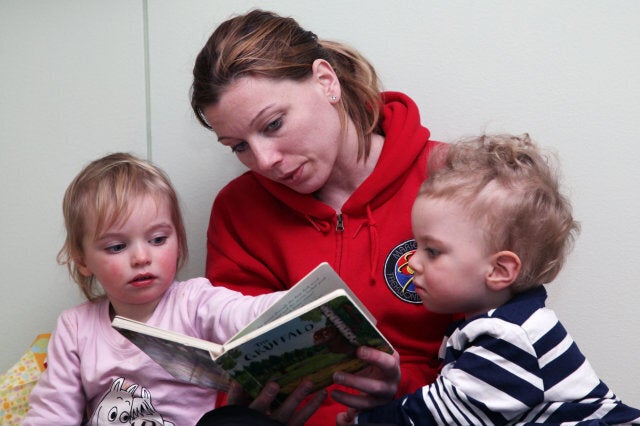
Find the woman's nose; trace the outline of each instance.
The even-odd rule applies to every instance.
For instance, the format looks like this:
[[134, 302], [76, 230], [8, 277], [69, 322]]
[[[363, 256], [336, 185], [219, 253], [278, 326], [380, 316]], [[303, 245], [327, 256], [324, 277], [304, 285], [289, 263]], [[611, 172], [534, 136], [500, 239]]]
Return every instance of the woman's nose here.
[[256, 167], [261, 171], [268, 171], [274, 168], [282, 159], [282, 154], [274, 142], [270, 140], [256, 140], [251, 148], [254, 155]]

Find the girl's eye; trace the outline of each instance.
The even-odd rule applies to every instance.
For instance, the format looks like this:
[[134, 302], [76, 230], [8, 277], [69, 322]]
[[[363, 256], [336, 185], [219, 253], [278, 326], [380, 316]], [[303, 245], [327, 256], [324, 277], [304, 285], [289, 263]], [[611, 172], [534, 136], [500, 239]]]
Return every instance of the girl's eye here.
[[248, 148], [248, 143], [245, 141], [243, 141], [239, 143], [232, 146], [231, 147], [232, 152], [236, 154], [239, 153], [241, 153], [247, 150]]
[[268, 132], [272, 132], [278, 130], [282, 125], [282, 119], [281, 117], [271, 122], [267, 125], [266, 129]]
[[158, 246], [164, 244], [168, 238], [168, 236], [158, 236], [160, 237], [155, 237], [150, 240], [150, 244]]
[[122, 243], [117, 243], [119, 244], [114, 244], [105, 248], [105, 250], [109, 253], [115, 254], [118, 253], [122, 252], [126, 247], [126, 244]]

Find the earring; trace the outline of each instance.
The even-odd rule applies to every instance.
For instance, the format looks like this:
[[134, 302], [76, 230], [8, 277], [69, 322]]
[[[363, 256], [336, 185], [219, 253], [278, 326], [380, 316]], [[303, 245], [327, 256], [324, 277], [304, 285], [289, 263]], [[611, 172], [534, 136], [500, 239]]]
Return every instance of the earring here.
[[335, 102], [336, 100], [337, 102], [337, 96], [333, 95], [331, 97], [331, 101]]

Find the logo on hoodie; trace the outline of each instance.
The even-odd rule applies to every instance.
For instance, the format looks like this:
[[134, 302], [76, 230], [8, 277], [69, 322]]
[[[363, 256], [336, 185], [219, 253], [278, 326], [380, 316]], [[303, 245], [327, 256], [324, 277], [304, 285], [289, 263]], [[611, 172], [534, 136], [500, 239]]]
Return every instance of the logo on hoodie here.
[[413, 272], [408, 264], [409, 259], [416, 252], [417, 244], [413, 238], [395, 246], [386, 258], [384, 266], [384, 275], [386, 284], [396, 297], [408, 303], [420, 304], [421, 300], [415, 291], [415, 287], [413, 283]]

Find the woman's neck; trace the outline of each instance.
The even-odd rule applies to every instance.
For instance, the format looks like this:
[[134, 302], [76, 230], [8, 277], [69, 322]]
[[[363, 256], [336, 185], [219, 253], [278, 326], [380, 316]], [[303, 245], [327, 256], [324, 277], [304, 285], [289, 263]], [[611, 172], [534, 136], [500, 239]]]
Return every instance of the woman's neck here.
[[385, 139], [380, 135], [374, 133], [371, 138], [371, 147], [369, 155], [366, 160], [357, 158], [357, 144], [345, 144], [337, 160], [329, 179], [321, 189], [314, 194], [319, 200], [332, 207], [339, 212], [344, 204], [356, 190], [372, 173], [376, 165]]

